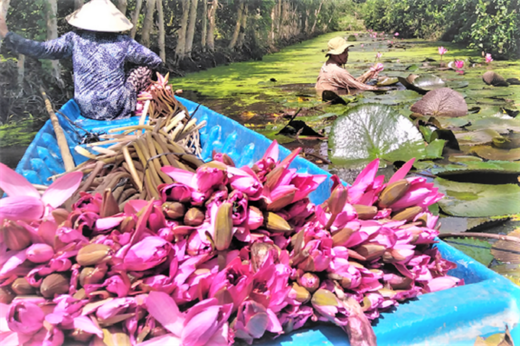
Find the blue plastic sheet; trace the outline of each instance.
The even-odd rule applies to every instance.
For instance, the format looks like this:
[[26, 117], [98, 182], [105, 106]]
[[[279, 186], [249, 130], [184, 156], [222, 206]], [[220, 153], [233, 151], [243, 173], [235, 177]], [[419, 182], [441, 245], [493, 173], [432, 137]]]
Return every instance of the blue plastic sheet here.
[[[450, 272], [451, 275], [464, 279], [467, 285], [424, 295], [412, 301], [403, 304], [393, 311], [383, 313], [374, 326], [379, 345], [473, 345], [477, 336], [485, 336], [504, 331], [507, 324], [515, 342], [520, 344], [520, 288], [461, 252], [439, 240], [437, 245], [444, 258], [456, 263], [458, 267]], [[207, 125], [200, 132], [203, 148], [202, 155], [205, 160], [210, 159], [213, 150], [227, 153], [238, 166], [248, 165], [261, 158], [272, 141], [230, 119], [201, 105], [194, 116], [200, 122], [206, 119]], [[37, 184], [51, 184], [47, 179], [52, 174], [63, 172], [63, 164], [56, 149], [54, 131], [49, 120], [38, 133], [17, 167], [17, 171], [22, 174], [30, 181]], [[309, 329], [299, 330], [271, 341], [262, 340], [258, 345], [297, 345], [301, 346], [328, 345], [349, 345], [346, 335], [340, 328], [328, 325], [320, 325]], [[139, 119], [133, 118], [114, 121], [96, 121], [81, 117], [77, 106], [72, 99], [62, 107], [61, 112], [82, 127], [90, 131], [107, 133], [108, 129], [137, 124]], [[61, 126], [67, 131], [76, 165], [87, 160], [74, 152], [74, 146], [81, 142], [84, 133], [73, 126], [59, 114]], [[297, 157], [290, 166], [299, 172], [331, 175], [303, 158]], [[310, 196], [312, 202], [319, 204], [329, 197], [332, 182], [328, 178]], [[185, 99], [179, 98], [191, 114], [196, 110], [198, 104]], [[280, 147], [280, 153], [282, 158], [290, 154], [287, 149]]]

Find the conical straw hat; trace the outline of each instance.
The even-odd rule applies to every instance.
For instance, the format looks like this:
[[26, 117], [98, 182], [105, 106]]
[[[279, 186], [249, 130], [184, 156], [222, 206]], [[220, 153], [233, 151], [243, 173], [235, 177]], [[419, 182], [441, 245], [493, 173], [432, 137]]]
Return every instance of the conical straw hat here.
[[69, 24], [78, 28], [86, 30], [102, 32], [121, 32], [129, 30], [134, 26], [126, 17], [123, 13], [119, 11], [115, 5], [109, 0], [92, 0], [65, 18]]

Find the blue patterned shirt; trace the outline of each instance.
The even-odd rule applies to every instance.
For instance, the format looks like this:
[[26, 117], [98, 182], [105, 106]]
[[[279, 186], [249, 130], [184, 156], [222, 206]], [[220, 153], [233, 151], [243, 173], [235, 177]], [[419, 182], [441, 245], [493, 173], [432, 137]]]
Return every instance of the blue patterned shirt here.
[[7, 47], [19, 53], [40, 59], [60, 59], [72, 57], [73, 62], [75, 95], [74, 99], [79, 106], [83, 116], [93, 119], [107, 120], [128, 117], [135, 110], [136, 96], [134, 87], [126, 81], [125, 68], [125, 61], [155, 69], [162, 63], [161, 59], [152, 51], [125, 35], [108, 34], [85, 31], [69, 32], [55, 40], [40, 42], [25, 39], [19, 35], [9, 32], [5, 38]]

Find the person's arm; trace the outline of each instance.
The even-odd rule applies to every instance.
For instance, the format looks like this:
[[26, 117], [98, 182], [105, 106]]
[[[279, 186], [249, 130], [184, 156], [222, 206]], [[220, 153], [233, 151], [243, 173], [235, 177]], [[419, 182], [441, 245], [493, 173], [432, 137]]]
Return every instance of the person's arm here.
[[4, 38], [7, 34], [9, 32], [7, 27], [5, 17], [2, 15], [0, 15], [0, 38]]
[[162, 63], [162, 61], [159, 56], [149, 49], [143, 46], [134, 40], [133, 39], [130, 41], [129, 50], [126, 59], [130, 62], [140, 66], [146, 66], [156, 70]]
[[371, 90], [377, 90], [377, 87], [371, 86], [363, 83], [357, 80], [349, 73], [345, 69], [339, 68], [334, 70], [334, 75], [332, 81], [336, 87], [343, 89], [350, 89]]
[[39, 42], [26, 39], [16, 33], [8, 32], [5, 37], [4, 42], [7, 48], [18, 53], [30, 56], [39, 59], [60, 59], [70, 57], [72, 54], [72, 37], [75, 33], [70, 32], [56, 39], [44, 42]]

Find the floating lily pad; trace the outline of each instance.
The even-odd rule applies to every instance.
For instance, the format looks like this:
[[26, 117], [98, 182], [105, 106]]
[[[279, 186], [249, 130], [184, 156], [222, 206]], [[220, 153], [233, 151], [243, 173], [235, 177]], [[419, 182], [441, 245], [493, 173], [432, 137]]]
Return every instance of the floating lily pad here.
[[429, 74], [431, 75], [422, 75], [417, 78], [412, 82], [415, 86], [424, 90], [428, 90], [428, 91], [445, 87], [445, 82], [440, 78], [434, 75]]
[[380, 80], [378, 80], [377, 85], [378, 86], [389, 86], [397, 84], [399, 81], [397, 77], [384, 77]]
[[510, 84], [511, 85], [520, 85], [520, 80], [517, 78], [510, 78], [506, 79], [506, 82]]
[[488, 98], [497, 97], [505, 98], [511, 96], [512, 92], [508, 89], [491, 89], [488, 88], [484, 89], [469, 89], [465, 90], [465, 92], [467, 96], [477, 100], [484, 98]]
[[422, 95], [426, 94], [428, 91], [418, 87], [411, 83], [413, 82], [407, 79], [411, 77], [410, 76], [414, 76], [415, 75], [410, 75], [409, 77], [405, 79], [406, 78], [401, 77], [397, 77], [400, 83], [405, 87], [410, 90], [412, 90]]
[[396, 105], [400, 104], [407, 103], [411, 104], [420, 98], [420, 96], [417, 92], [410, 90], [393, 90], [383, 94], [365, 93], [365, 98], [360, 100], [359, 103], [375, 103], [387, 105]]
[[451, 81], [446, 83], [446, 86], [453, 89], [460, 89], [465, 88], [469, 86], [469, 82], [467, 81]]
[[449, 88], [441, 88], [430, 91], [420, 100], [414, 104], [411, 108], [412, 111], [425, 115], [453, 117], [459, 117], [467, 114], [467, 105], [463, 97], [457, 92]]
[[406, 70], [411, 71], [415, 71], [420, 67], [416, 64], [413, 64], [408, 66], [407, 65]]
[[[506, 240], [499, 240], [493, 244], [491, 252], [496, 259], [502, 262], [512, 264], [520, 264], [520, 245], [519, 243]], [[511, 237], [516, 237], [520, 239], [520, 229], [517, 229], [507, 235]]]
[[394, 160], [407, 160], [412, 157], [425, 156], [426, 152], [423, 137], [410, 120], [396, 112], [393, 108], [386, 105], [358, 105], [351, 109], [333, 123], [329, 139], [329, 146], [332, 152], [331, 157], [333, 163], [338, 164], [347, 163], [355, 161], [372, 160], [376, 158], [384, 158], [391, 153]]
[[472, 123], [472, 125], [467, 127], [468, 130], [474, 131], [484, 129], [491, 129], [496, 131], [501, 134], [507, 134], [511, 132], [520, 132], [520, 120], [516, 119], [512, 119], [506, 116], [505, 115], [506, 119], [497, 117], [489, 117], [477, 120]]
[[515, 162], [492, 160], [484, 162], [481, 158], [470, 156], [451, 156], [448, 160], [457, 164], [440, 165], [430, 170], [434, 174], [438, 174], [478, 172], [489, 172], [509, 174], [520, 174], [520, 162]]
[[508, 133], [510, 134], [505, 134], [502, 136], [497, 137], [493, 138], [493, 146], [498, 148], [505, 149], [512, 149], [519, 148], [520, 146], [520, 133]]
[[516, 284], [520, 286], [520, 264], [501, 264], [503, 265], [499, 265], [492, 268], [491, 269], [507, 278]]
[[454, 133], [455, 136], [460, 145], [465, 145], [472, 146], [490, 144], [492, 143], [494, 137], [500, 137], [500, 134], [496, 131], [492, 129], [484, 129], [480, 130]]
[[449, 215], [465, 217], [485, 217], [516, 214], [520, 212], [520, 187], [515, 184], [509, 184], [493, 185], [456, 182], [440, 178], [436, 178], [434, 182], [440, 193], [446, 195], [438, 203], [443, 212]]
[[498, 86], [507, 86], [509, 85], [502, 76], [498, 75], [496, 72], [492, 71], [488, 71], [483, 74], [482, 78], [485, 83], [489, 85]]
[[512, 149], [501, 149], [490, 146], [476, 146], [471, 148], [471, 152], [477, 155], [482, 158], [490, 160], [513, 161], [520, 160], [520, 148]]
[[[491, 253], [492, 246], [488, 241], [465, 237], [463, 238], [445, 238], [444, 240], [450, 245], [465, 253], [467, 255], [473, 258], [487, 267], [493, 261], [494, 257]], [[460, 235], [463, 236], [463, 233]]]

